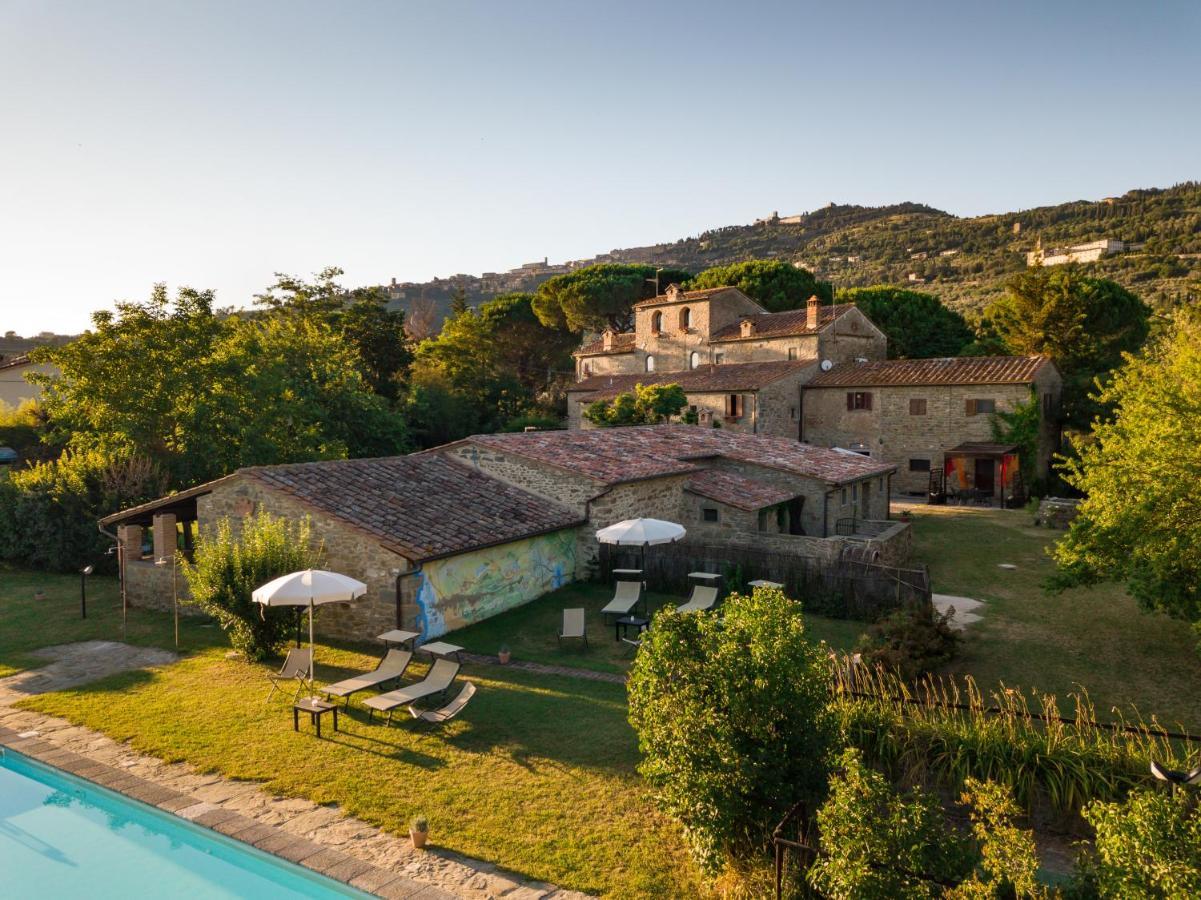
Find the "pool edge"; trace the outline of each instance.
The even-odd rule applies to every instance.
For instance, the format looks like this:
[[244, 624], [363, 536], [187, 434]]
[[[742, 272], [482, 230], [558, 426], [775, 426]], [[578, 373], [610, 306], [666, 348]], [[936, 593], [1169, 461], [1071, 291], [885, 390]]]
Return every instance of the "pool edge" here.
[[194, 828], [212, 832], [215, 837], [292, 866], [296, 866], [345, 886], [361, 895], [421, 900], [453, 896], [439, 889], [367, 862], [338, 849], [303, 838], [274, 825], [269, 825], [58, 746], [37, 734], [22, 735], [0, 725], [0, 748], [79, 781], [92, 788], [111, 793]]

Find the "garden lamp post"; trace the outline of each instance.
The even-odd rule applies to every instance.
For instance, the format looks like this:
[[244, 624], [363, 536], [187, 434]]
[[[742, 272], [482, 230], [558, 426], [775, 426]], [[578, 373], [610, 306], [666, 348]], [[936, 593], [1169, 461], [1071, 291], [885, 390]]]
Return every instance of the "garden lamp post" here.
[[178, 652], [179, 648], [179, 613], [176, 574], [176, 564], [175, 557], [173, 554], [170, 558], [164, 557], [156, 558], [155, 565], [159, 567], [165, 567], [169, 561], [171, 565], [172, 577], [173, 608], [174, 618], [174, 635], [175, 647]]
[[86, 577], [93, 573], [94, 569], [94, 565], [87, 565], [80, 570], [81, 580], [81, 618], [85, 620], [87, 616], [86, 603]]

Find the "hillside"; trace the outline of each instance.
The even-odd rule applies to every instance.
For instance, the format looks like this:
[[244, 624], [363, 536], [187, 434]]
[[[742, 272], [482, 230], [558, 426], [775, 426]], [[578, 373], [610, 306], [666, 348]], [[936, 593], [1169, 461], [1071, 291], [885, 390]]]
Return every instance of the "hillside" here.
[[1005, 277], [1026, 267], [1026, 254], [1040, 243], [1046, 248], [1112, 238], [1143, 247], [1087, 264], [1089, 271], [1120, 282], [1156, 306], [1170, 306], [1201, 294], [1201, 183], [1189, 182], [1166, 189], [1144, 189], [1097, 201], [1078, 201], [1008, 213], [962, 218], [915, 202], [879, 207], [832, 204], [810, 213], [711, 230], [676, 242], [614, 250], [596, 257], [559, 264], [531, 263], [512, 271], [397, 285], [390, 289], [396, 305], [407, 308], [421, 296], [445, 313], [454, 290], [461, 287], [473, 304], [512, 290], [530, 290], [556, 273], [599, 262], [642, 262], [699, 271], [707, 267], [754, 258], [782, 258], [804, 266], [840, 288], [885, 282], [904, 283], [941, 296], [949, 305], [976, 312], [1000, 294]]

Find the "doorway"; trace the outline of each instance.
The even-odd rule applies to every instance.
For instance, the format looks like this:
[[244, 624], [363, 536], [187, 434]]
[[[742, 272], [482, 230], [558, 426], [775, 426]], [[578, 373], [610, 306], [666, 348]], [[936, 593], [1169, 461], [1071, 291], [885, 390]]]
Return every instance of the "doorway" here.
[[794, 535], [804, 535], [801, 519], [804, 501], [804, 497], [797, 497], [788, 501], [788, 522], [789, 534]]
[[974, 480], [976, 490], [991, 495], [995, 493], [995, 460], [988, 458], [975, 458]]

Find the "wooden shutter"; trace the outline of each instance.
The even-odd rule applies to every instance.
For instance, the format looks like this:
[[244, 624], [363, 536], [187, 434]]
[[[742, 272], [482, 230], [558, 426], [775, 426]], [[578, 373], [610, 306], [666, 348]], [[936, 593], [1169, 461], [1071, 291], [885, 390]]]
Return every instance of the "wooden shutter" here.
[[855, 408], [855, 396], [854, 392], [847, 392], [846, 396], [847, 410], [852, 412]]
[[865, 392], [863, 395], [863, 409], [870, 411], [872, 408], [872, 392]]
[[976, 405], [976, 401], [973, 399], [965, 399], [965, 414], [968, 416], [973, 416], [977, 414]]

